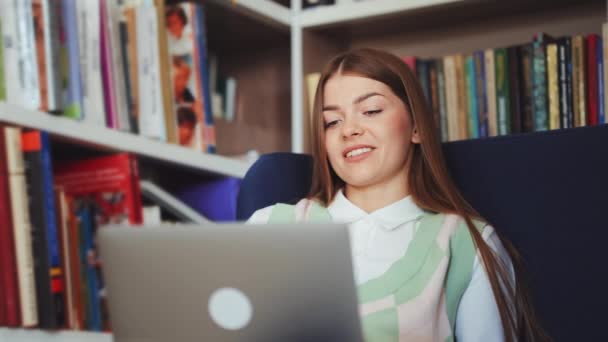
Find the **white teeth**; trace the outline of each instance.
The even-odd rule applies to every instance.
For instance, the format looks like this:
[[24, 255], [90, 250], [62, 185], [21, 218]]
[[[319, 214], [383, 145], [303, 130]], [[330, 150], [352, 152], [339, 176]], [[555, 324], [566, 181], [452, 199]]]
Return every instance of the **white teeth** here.
[[346, 157], [349, 158], [360, 155], [367, 152], [371, 151], [372, 149], [368, 147], [363, 147], [365, 148], [361, 148], [353, 150], [347, 153]]

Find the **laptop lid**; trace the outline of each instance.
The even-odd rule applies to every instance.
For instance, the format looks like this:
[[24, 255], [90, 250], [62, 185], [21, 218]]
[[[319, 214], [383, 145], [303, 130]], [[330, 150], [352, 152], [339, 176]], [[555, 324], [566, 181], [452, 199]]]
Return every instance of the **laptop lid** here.
[[356, 294], [352, 271], [350, 246], [346, 226], [332, 224], [262, 225], [225, 224], [206, 226], [152, 227], [141, 228], [107, 227], [99, 230], [98, 240], [107, 290], [111, 324], [116, 342], [151, 341], [356, 341], [362, 340]]

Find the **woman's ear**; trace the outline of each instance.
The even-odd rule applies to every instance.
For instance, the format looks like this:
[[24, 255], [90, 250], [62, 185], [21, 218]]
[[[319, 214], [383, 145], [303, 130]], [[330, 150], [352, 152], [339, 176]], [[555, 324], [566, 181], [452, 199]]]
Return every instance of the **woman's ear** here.
[[411, 142], [415, 144], [419, 144], [420, 142], [420, 136], [416, 127], [414, 127], [411, 138]]

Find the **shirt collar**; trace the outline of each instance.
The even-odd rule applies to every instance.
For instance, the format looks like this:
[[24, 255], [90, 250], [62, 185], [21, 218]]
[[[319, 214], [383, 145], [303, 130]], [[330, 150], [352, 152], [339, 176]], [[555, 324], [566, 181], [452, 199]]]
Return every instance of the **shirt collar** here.
[[411, 196], [407, 196], [402, 199], [377, 210], [369, 214], [348, 200], [342, 190], [339, 190], [331, 204], [328, 206], [328, 210], [335, 222], [345, 223], [349, 224], [360, 220], [366, 218], [370, 220], [379, 226], [386, 230], [392, 230], [403, 224], [420, 218], [425, 212], [415, 204]]

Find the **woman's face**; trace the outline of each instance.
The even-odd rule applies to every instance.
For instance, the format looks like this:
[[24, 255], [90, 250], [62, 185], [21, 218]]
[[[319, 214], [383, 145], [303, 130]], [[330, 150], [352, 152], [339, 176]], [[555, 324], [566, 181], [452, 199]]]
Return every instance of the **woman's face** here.
[[363, 188], [381, 184], [389, 184], [406, 181], [408, 162], [407, 164], [408, 153], [412, 143], [419, 143], [419, 137], [413, 126], [411, 115], [403, 102], [384, 83], [361, 76], [351, 75], [334, 75], [327, 82], [324, 89], [323, 118], [325, 129], [325, 145], [330, 163], [338, 176], [349, 186]]

